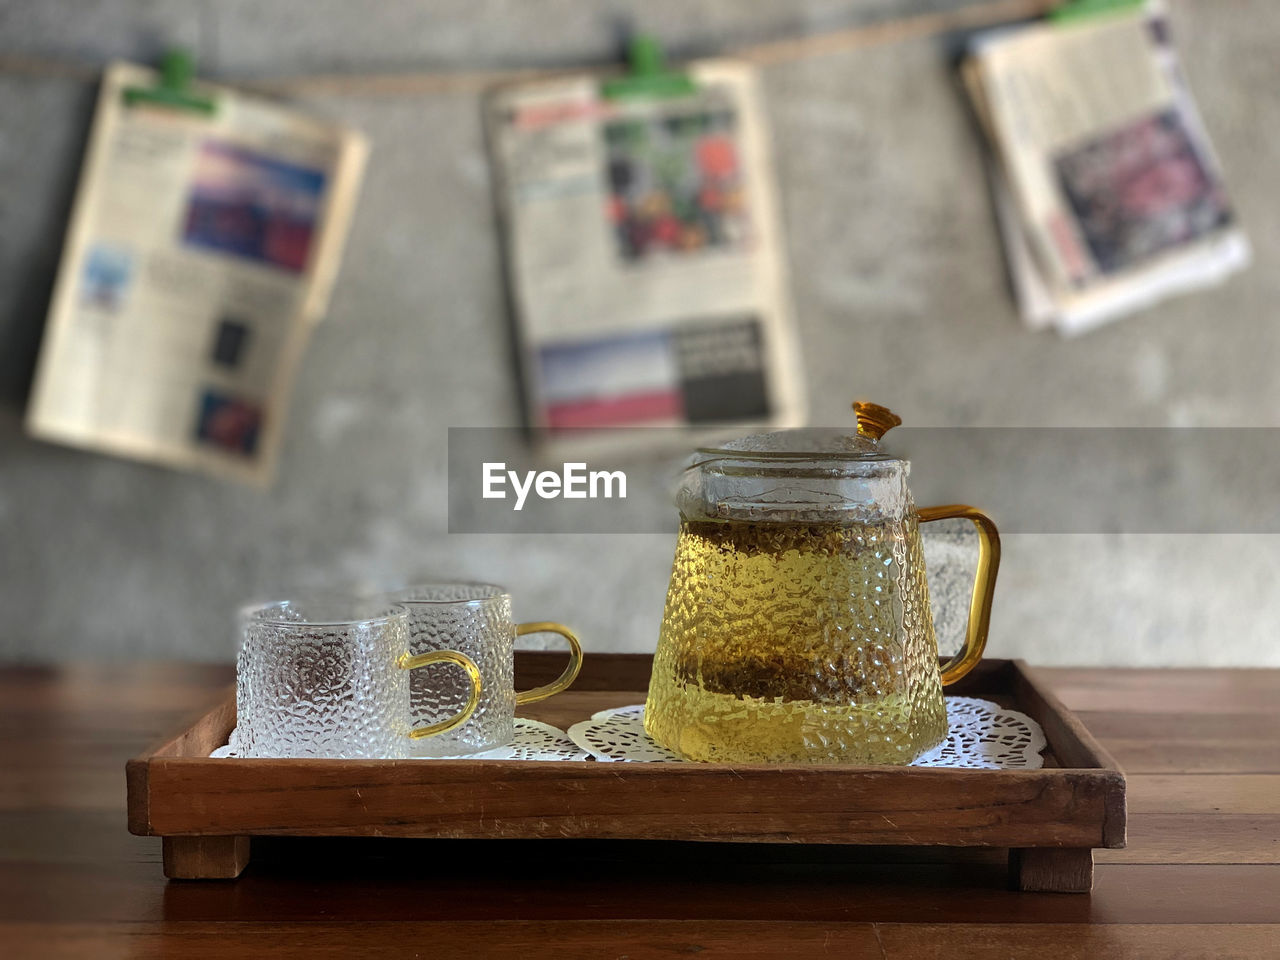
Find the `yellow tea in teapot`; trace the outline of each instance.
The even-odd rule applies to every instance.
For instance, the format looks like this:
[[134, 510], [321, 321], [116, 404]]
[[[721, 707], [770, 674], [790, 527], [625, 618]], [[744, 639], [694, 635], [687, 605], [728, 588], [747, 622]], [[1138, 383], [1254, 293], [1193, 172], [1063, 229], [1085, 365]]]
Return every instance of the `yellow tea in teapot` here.
[[943, 739], [946, 725], [917, 517], [911, 512], [903, 519], [870, 524], [696, 520], [682, 522], [645, 715], [645, 727], [651, 736], [689, 759], [746, 762], [908, 763]]

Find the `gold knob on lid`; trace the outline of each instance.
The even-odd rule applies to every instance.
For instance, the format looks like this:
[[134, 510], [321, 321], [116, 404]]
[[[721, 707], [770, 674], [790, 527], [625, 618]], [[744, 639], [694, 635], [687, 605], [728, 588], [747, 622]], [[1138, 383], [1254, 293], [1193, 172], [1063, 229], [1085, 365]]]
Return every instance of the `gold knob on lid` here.
[[876, 404], [863, 401], [855, 401], [852, 405], [857, 421], [857, 431], [859, 435], [874, 440], [880, 440], [887, 431], [902, 423], [901, 418], [885, 407]]

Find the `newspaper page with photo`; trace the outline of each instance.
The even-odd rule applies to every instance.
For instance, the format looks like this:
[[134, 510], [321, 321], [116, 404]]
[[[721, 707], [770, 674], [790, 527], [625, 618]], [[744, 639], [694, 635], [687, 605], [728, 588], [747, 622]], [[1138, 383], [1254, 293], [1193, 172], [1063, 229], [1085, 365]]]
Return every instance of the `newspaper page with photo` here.
[[607, 98], [595, 76], [570, 77], [499, 89], [488, 101], [487, 117], [506, 241], [507, 265], [530, 425], [551, 440], [571, 429], [640, 425], [796, 424], [803, 419], [804, 405], [768, 143], [753, 72], [747, 65], [711, 60], [687, 66], [695, 92], [672, 98]]
[[1249, 263], [1249, 246], [1230, 205], [1220, 166], [1178, 65], [1162, 3], [1084, 19], [1011, 28], [979, 36], [963, 75], [996, 156], [995, 203], [1022, 312], [1030, 326], [1054, 325], [1067, 334], [1085, 330], [1173, 294], [1221, 280]]
[[294, 372], [311, 327], [324, 314], [362, 173], [366, 147], [361, 136], [266, 101], [208, 85], [196, 88], [214, 103], [210, 114], [143, 101], [126, 105], [125, 93], [156, 85], [156, 75], [143, 67], [111, 64], [104, 78], [47, 322], [27, 419], [28, 432], [43, 439], [264, 485], [273, 475]]

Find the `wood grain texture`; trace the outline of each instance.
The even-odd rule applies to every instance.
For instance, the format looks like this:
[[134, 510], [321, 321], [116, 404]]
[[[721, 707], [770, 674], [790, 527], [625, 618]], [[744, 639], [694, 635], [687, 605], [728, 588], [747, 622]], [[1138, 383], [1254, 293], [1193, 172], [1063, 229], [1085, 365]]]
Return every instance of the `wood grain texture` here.
[[[255, 860], [236, 883], [166, 883], [160, 870], [158, 840], [126, 837], [135, 848], [87, 862], [0, 862], [0, 924], [28, 921], [125, 922], [141, 918], [195, 921], [323, 922], [337, 917], [351, 922], [543, 919], [647, 919], [916, 922], [926, 915], [939, 922], [1172, 923], [1274, 923], [1280, 888], [1280, 868], [1275, 865], [1096, 865], [1094, 892], [1088, 897], [1010, 891], [1005, 863], [911, 863], [903, 856], [920, 850], [860, 850], [857, 863], [837, 858], [835, 848], [712, 847], [690, 851], [690, 845], [652, 845], [635, 842], [570, 842], [547, 854], [528, 842], [498, 842], [469, 853], [457, 844], [434, 841], [255, 841]], [[493, 864], [538, 863], [538, 883], [521, 873], [494, 871]], [[424, 875], [423, 862], [450, 864], [455, 869], [445, 878]], [[386, 849], [369, 852], [368, 842]]]
[[1093, 850], [1088, 848], [1022, 848], [1009, 850], [1011, 883], [1020, 891], [1067, 893], [1086, 893], [1092, 890], [1094, 877]]
[[[582, 668], [572, 688], [576, 692], [630, 690], [647, 691], [653, 657], [648, 654], [588, 654], [584, 657]], [[514, 677], [516, 688], [522, 690], [549, 683], [558, 678], [564, 668], [566, 654], [556, 651], [529, 651], [521, 650], [516, 652]]]
[[1158, 740], [1112, 738], [1107, 744], [1122, 769], [1128, 772], [1145, 774], [1194, 773], [1208, 774], [1226, 773], [1280, 774], [1280, 743], [1253, 744], [1234, 741], [1185, 740], [1173, 738]]
[[1081, 720], [1072, 714], [1025, 661], [1017, 660], [1008, 675], [1007, 682], [1013, 693], [1014, 705], [1037, 721], [1044, 730], [1046, 738], [1054, 747], [1055, 755], [1062, 766], [1080, 768], [1115, 768], [1116, 763], [1097, 741]]
[[1121, 786], [1118, 776], [1057, 770], [1009, 772], [997, 778], [979, 772], [921, 769], [888, 772], [856, 768], [816, 772], [808, 769], [751, 767], [694, 768], [690, 765], [606, 765], [441, 761], [430, 764], [376, 760], [356, 767], [331, 761], [223, 762], [223, 770], [195, 760], [163, 758], [149, 762], [149, 821], [144, 832], [158, 835], [217, 834], [521, 838], [586, 837], [756, 842], [1105, 846], [1110, 796]]
[[830, 954], [851, 960], [884, 960], [874, 924], [805, 924], [801, 923], [668, 921], [662, 922], [610, 921], [593, 922], [509, 921], [505, 922], [459, 922], [445, 926], [412, 922], [377, 922], [355, 925], [334, 922], [274, 925], [233, 923], [195, 923], [39, 926], [26, 924], [11, 930], [11, 943], [22, 955], [54, 960], [124, 956], [139, 960], [179, 957], [189, 960], [229, 957], [248, 960], [296, 956], [322, 960], [369, 956], [439, 960], [527, 960], [532, 956], [553, 956], [561, 960], [598, 960], [603, 957], [624, 957], [633, 960], [689, 955], [730, 960]]
[[1225, 714], [1274, 715], [1280, 713], [1280, 698], [1277, 694], [1276, 671], [1261, 669], [1213, 669], [1191, 668], [1165, 669], [1115, 669], [1045, 668], [1040, 671], [1051, 684], [1056, 694], [1071, 710], [1082, 713], [1094, 711], [1182, 716], [1194, 714], [1212, 716]]
[[236, 879], [249, 863], [251, 848], [250, 838], [245, 836], [201, 836], [197, 837], [163, 837], [163, 867], [165, 876], [172, 879]]
[[[97, 664], [0, 672], [0, 954], [11, 958], [358, 956], [375, 943], [381, 956], [665, 956], [695, 948], [714, 956], [847, 956], [979, 958], [1139, 958], [1275, 957], [1280, 939], [1280, 855], [1257, 837], [1275, 813], [1277, 773], [1186, 773], [1176, 765], [1180, 743], [1217, 736], [1240, 716], [1267, 718], [1280, 700], [1280, 671], [1193, 671], [1211, 692], [1201, 693], [1182, 675], [1155, 687], [1177, 689], [1194, 707], [1187, 716], [1151, 698], [1153, 671], [1036, 670], [1038, 677], [1069, 704], [1094, 707], [1081, 718], [1109, 752], [1115, 740], [1144, 741], [1161, 770], [1130, 777], [1131, 841], [1124, 851], [1099, 852], [1091, 896], [1011, 892], [995, 850], [889, 847], [786, 846], [609, 841], [479, 841], [305, 838], [256, 841], [255, 860], [236, 883], [166, 882], [161, 871], [161, 841], [127, 833], [121, 764], [181, 725], [193, 708], [216, 697], [233, 677], [227, 666]], [[1257, 852], [1258, 863], [1193, 863], [1214, 847]], [[493, 864], [540, 864], [536, 884], [521, 870], [493, 870]], [[426, 863], [449, 863], [449, 876], [423, 875]], [[1182, 816], [1172, 824], [1144, 818], [1146, 814]], [[1106, 862], [1116, 855], [1144, 862]]]
[[601, 921], [595, 922], [509, 921], [439, 925], [412, 922], [275, 924], [217, 923], [15, 925], [8, 932], [15, 955], [57, 960], [127, 956], [136, 960], [177, 957], [189, 960], [229, 957], [246, 960], [293, 956], [340, 960], [366, 954], [373, 943], [380, 958], [523, 960], [535, 956], [553, 956], [562, 960], [598, 960], [602, 957], [663, 960], [680, 955], [741, 960], [760, 958], [829, 956], [857, 960], [1001, 960], [1024, 957], [1039, 960], [1105, 960], [1109, 958], [1164, 958], [1170, 960], [1217, 958], [1274, 957], [1280, 925], [1110, 925], [1092, 926], [1024, 923], [1000, 924], [915, 924], [658, 921]]
[[[696, 764], [536, 764], [488, 761], [209, 760], [208, 751], [223, 741], [234, 719], [233, 690], [209, 713], [129, 765], [130, 829], [142, 835], [372, 836], [458, 838], [594, 838], [779, 843], [1053, 847], [1120, 846], [1124, 841], [1124, 782], [1105, 751], [1020, 662], [985, 663], [970, 687], [984, 681], [991, 696], [1010, 700], [1041, 721], [1055, 755], [1071, 768], [1019, 771]], [[586, 690], [563, 693], [540, 715], [566, 726], [603, 708], [635, 702], [631, 691]], [[592, 683], [635, 683], [649, 668], [649, 658], [598, 656]], [[518, 655], [519, 683], [537, 682], [556, 654]]]
[[1094, 736], [1108, 740], [1204, 742], [1220, 743], [1235, 742], [1264, 746], [1280, 739], [1280, 713], [1253, 713], [1225, 712], [1220, 714], [1136, 712], [1132, 711], [1094, 711], [1081, 711], [1078, 716]]
[[1127, 776], [1129, 814], [1162, 813], [1207, 814], [1267, 814], [1280, 815], [1280, 775], [1236, 774], [1204, 774], [1172, 773]]
[[1276, 956], [1276, 946], [1280, 939], [1280, 925], [1235, 926], [1178, 924], [1156, 925], [1099, 925], [1086, 928], [1045, 924], [1023, 925], [945, 925], [923, 924], [915, 925], [881, 925], [876, 930], [887, 960], [906, 956], [915, 960], [1009, 960], [1013, 958], [1033, 958], [1037, 960], [1146, 960], [1151, 957], [1166, 960], [1196, 960]]
[[1129, 829], [1130, 843], [1124, 850], [1098, 850], [1098, 862], [1122, 863], [1280, 863], [1280, 815], [1178, 813], [1145, 813], [1131, 816]]
[[[1100, 745], [1080, 719], [1071, 713], [1030, 666], [1020, 660], [1014, 662], [1010, 678], [1015, 704], [1040, 724], [1057, 760], [1063, 767], [1117, 770], [1118, 765], [1109, 752]], [[1102, 847], [1120, 847], [1124, 845], [1126, 833], [1126, 794], [1122, 780], [1106, 792]], [[1061, 882], [1068, 887], [1079, 882], [1072, 869]], [[1060, 859], [1037, 861], [1043, 864], [1068, 862]], [[1049, 889], [1049, 887], [1024, 887], [1024, 889]]]

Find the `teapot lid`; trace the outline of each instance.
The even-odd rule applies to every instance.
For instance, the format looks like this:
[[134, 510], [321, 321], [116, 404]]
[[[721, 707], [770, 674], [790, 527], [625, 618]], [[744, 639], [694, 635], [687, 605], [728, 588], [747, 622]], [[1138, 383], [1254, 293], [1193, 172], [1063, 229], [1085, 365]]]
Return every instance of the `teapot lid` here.
[[902, 519], [911, 503], [906, 485], [910, 463], [880, 450], [880, 437], [902, 421], [888, 409], [872, 403], [856, 402], [857, 432], [853, 436], [833, 429], [794, 429], [750, 436], [718, 446], [699, 449], [685, 469], [676, 502], [683, 518], [794, 522], [877, 522]]
[[852, 404], [857, 422], [856, 434], [851, 435], [838, 429], [826, 428], [789, 429], [747, 436], [712, 447], [699, 448], [699, 454], [753, 458], [803, 458], [878, 461], [899, 459], [880, 450], [880, 440], [887, 431], [902, 423], [901, 418], [885, 407], [865, 401], [857, 401]]

